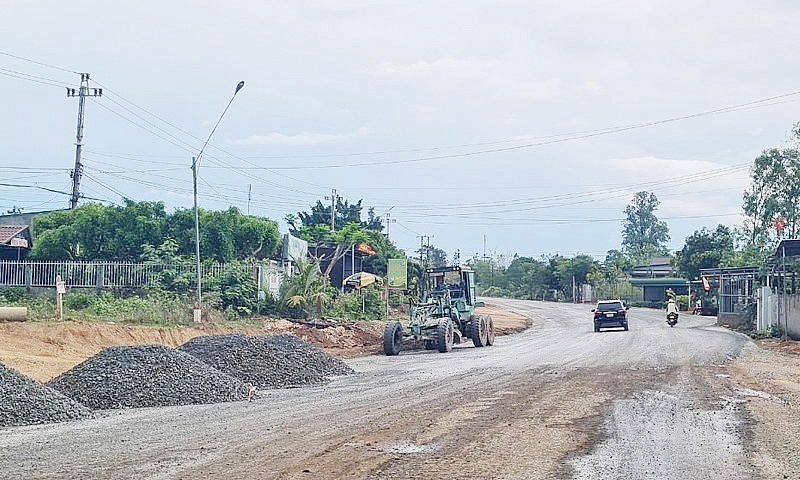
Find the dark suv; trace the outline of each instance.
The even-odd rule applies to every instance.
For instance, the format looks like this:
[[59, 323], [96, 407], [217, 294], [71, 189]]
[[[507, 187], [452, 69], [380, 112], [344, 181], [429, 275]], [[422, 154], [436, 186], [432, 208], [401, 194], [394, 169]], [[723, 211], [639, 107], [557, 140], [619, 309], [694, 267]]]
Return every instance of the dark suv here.
[[626, 308], [621, 300], [606, 300], [604, 301], [599, 301], [595, 309], [591, 309], [594, 314], [594, 331], [599, 332], [601, 327], [622, 327], [626, 332], [628, 329], [628, 321], [627, 314], [628, 308]]

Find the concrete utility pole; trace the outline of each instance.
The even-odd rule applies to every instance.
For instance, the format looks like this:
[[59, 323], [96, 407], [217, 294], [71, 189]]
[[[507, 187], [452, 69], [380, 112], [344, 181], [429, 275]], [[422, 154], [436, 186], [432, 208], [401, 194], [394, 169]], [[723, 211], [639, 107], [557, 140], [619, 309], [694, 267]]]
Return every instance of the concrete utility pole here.
[[389, 227], [391, 223], [396, 223], [396, 219], [391, 218], [390, 213], [391, 212], [387, 212], [386, 215], [385, 222], [386, 220], [386, 237], [389, 238]]
[[82, 163], [81, 159], [84, 122], [85, 100], [87, 96], [94, 97], [98, 97], [102, 95], [102, 88], [88, 88], [89, 77], [89, 73], [81, 73], [81, 83], [79, 89], [67, 88], [67, 97], [79, 97], [79, 105], [77, 126], [75, 167], [72, 173], [73, 186], [70, 207], [72, 209], [76, 208], [80, 197], [80, 182], [82, 174]]
[[332, 193], [330, 199], [332, 203], [331, 216], [331, 232], [335, 232], [335, 224], [336, 206], [339, 196], [336, 189], [332, 189]]
[[[420, 239], [420, 251], [419, 249], [420, 257], [420, 264], [423, 264], [423, 254], [427, 252], [427, 256], [429, 259], [430, 245], [430, 240], [434, 236], [421, 235], [416, 236]], [[427, 247], [425, 242], [427, 239]]]

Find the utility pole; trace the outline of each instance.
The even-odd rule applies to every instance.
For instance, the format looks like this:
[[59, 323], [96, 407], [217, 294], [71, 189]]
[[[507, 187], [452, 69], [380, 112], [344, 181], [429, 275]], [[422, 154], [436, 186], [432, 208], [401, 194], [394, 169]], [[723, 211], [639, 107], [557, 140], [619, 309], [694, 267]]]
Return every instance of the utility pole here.
[[387, 240], [389, 237], [389, 227], [391, 223], [396, 223], [396, 219], [391, 218], [390, 213], [391, 212], [387, 212], [385, 222], [386, 220], [386, 234]]
[[331, 214], [331, 232], [335, 232], [335, 224], [336, 206], [339, 196], [336, 189], [332, 189], [332, 193], [330, 197], [325, 196], [326, 199], [330, 198], [332, 203]]
[[80, 195], [80, 182], [82, 174], [82, 159], [81, 161], [85, 105], [85, 99], [87, 96], [94, 97], [98, 97], [102, 95], [102, 88], [88, 88], [89, 77], [89, 73], [81, 73], [81, 81], [80, 86], [77, 90], [74, 88], [67, 88], [67, 97], [79, 97], [79, 104], [77, 125], [75, 166], [72, 175], [73, 184], [70, 208], [74, 210], [77, 206]]
[[248, 184], [248, 196], [247, 211], [247, 215], [250, 215], [250, 208], [251, 194], [251, 190], [252, 184]]
[[427, 256], [429, 259], [430, 244], [430, 240], [434, 236], [419, 235], [416, 237], [420, 238], [420, 251], [419, 249], [420, 257], [420, 264], [423, 265], [423, 253], [428, 252]]

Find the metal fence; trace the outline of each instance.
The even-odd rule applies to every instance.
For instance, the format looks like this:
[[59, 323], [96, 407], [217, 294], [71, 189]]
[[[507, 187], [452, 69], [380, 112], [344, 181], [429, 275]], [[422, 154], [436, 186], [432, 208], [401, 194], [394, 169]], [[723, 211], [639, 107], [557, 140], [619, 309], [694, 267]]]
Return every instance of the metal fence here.
[[[196, 275], [195, 265], [101, 262], [32, 262], [0, 261], [0, 286], [35, 287], [56, 287], [56, 277], [60, 276], [67, 286], [81, 288], [140, 288], [152, 283], [155, 279], [167, 274], [172, 277], [184, 275]], [[202, 267], [202, 277], [207, 280], [220, 275], [224, 270], [237, 269], [256, 276], [259, 268], [259, 264], [241, 265], [210, 264]]]

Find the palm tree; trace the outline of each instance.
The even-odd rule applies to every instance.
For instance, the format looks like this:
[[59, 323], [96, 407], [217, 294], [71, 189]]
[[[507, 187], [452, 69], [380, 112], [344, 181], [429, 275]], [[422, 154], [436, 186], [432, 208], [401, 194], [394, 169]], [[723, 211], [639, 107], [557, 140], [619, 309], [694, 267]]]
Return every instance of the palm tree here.
[[301, 260], [296, 265], [298, 272], [284, 281], [281, 287], [280, 303], [292, 308], [300, 308], [306, 316], [320, 316], [326, 303], [331, 300], [330, 286], [326, 278], [322, 274], [318, 263], [309, 261]]

